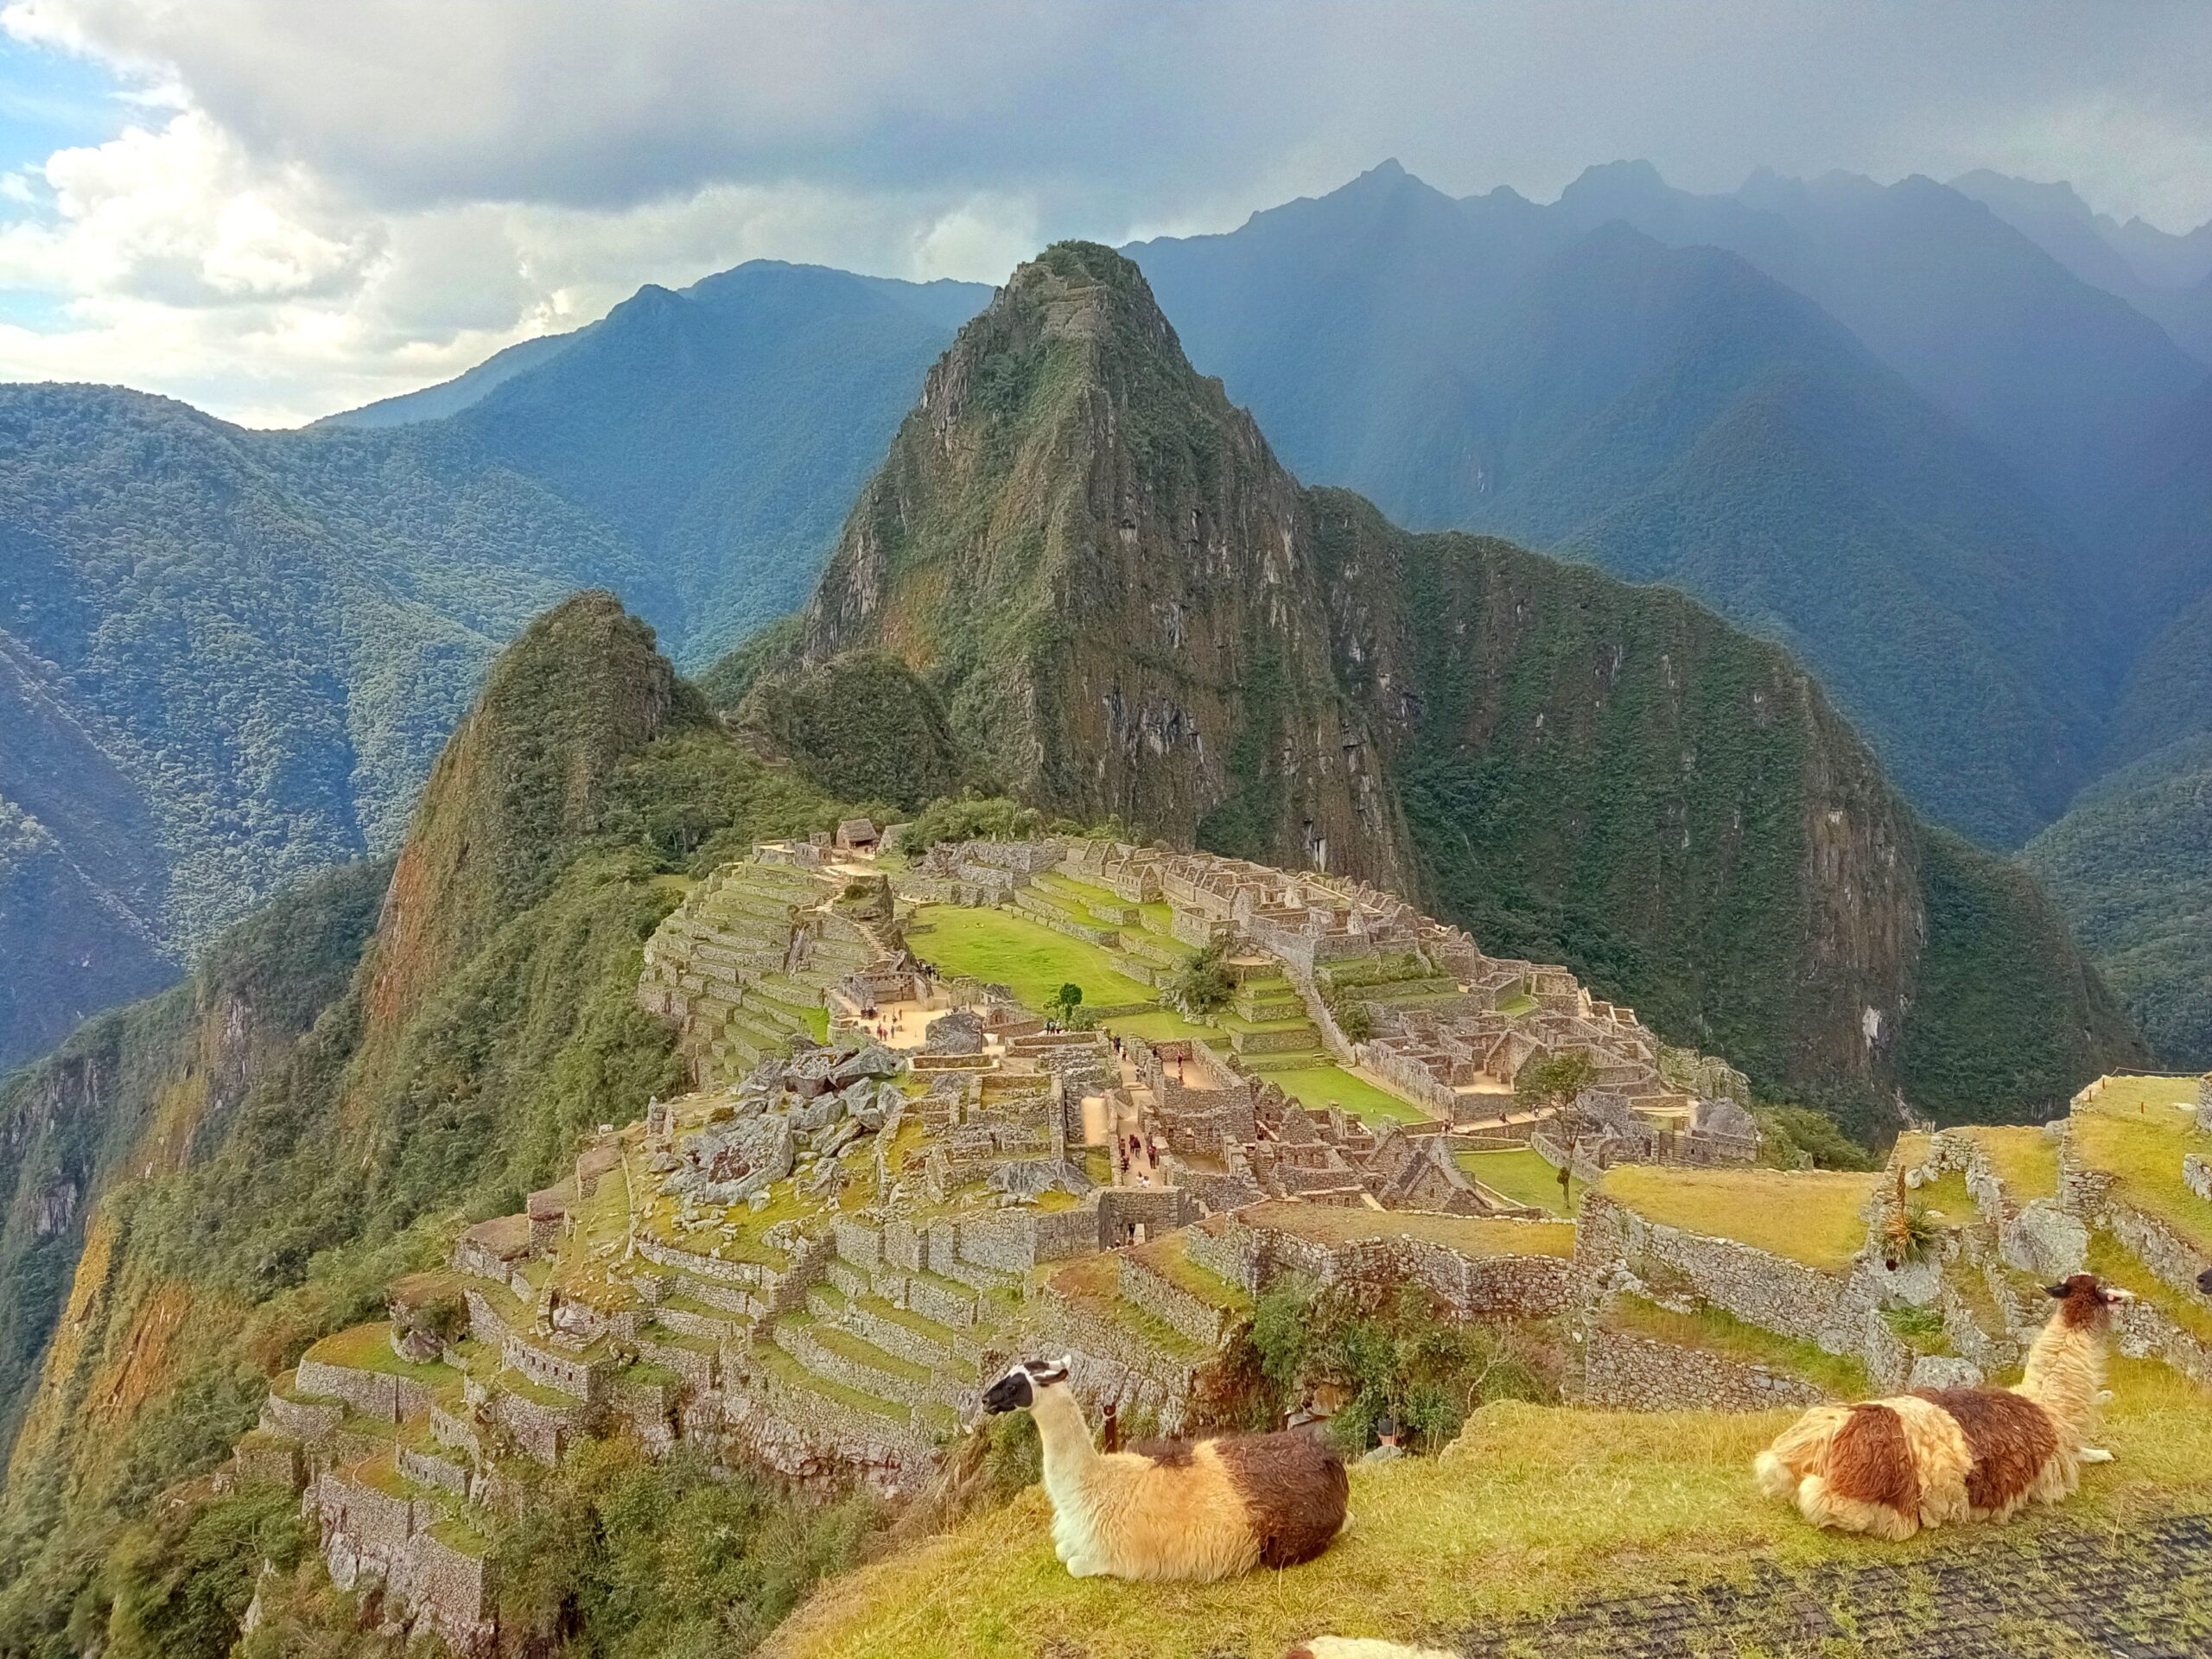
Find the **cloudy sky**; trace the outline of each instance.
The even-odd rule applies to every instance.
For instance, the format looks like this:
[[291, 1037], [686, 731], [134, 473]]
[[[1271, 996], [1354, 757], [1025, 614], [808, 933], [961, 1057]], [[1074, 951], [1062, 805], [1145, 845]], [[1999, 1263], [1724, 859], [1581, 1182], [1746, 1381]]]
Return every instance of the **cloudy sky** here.
[[250, 424], [285, 424], [447, 378], [513, 340], [585, 322], [648, 280], [678, 285], [755, 256], [817, 261], [887, 275], [995, 279], [1046, 240], [1230, 228], [1255, 207], [1332, 188], [1386, 156], [1455, 194], [1506, 184], [1547, 200], [1590, 162], [1642, 156], [1689, 188], [1732, 190], [1754, 166], [1949, 177], [1979, 165], [2074, 185], [2099, 210], [2180, 231], [2212, 217], [2212, 5], [1738, 0], [1526, 0], [1521, 3], [1310, 3], [768, 0], [10, 0], [0, 24], [0, 378], [102, 379], [165, 392]]

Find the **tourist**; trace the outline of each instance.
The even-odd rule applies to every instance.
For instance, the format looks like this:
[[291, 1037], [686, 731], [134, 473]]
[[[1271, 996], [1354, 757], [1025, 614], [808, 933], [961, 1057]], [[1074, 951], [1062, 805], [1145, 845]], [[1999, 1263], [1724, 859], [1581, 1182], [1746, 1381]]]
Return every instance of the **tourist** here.
[[1392, 1461], [1404, 1456], [1399, 1425], [1393, 1417], [1385, 1416], [1377, 1421], [1376, 1428], [1378, 1444], [1362, 1459], [1362, 1463], [1373, 1464]]

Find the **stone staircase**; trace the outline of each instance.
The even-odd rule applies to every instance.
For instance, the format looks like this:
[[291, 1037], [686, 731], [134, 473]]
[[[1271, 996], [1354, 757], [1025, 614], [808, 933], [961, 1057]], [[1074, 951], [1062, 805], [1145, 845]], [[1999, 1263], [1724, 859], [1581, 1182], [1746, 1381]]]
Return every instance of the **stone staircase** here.
[[1230, 1007], [1216, 1018], [1238, 1064], [1249, 1071], [1262, 1074], [1269, 1071], [1298, 1070], [1330, 1062], [1320, 1032], [1311, 1020], [1298, 989], [1271, 963], [1232, 963], [1236, 983]]

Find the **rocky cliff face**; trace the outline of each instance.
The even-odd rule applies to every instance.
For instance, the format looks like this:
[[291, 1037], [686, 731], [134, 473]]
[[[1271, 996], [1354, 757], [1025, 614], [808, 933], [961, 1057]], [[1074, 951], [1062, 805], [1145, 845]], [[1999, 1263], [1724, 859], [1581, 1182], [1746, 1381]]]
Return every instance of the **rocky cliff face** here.
[[[1353, 874], [1398, 888], [1471, 929], [1487, 949], [1565, 962], [1675, 1040], [1727, 1054], [1770, 1092], [1822, 1097], [1871, 1131], [1893, 1091], [1950, 1116], [1999, 1116], [2057, 1108], [2084, 1075], [2140, 1047], [2068, 941], [2049, 960], [1985, 963], [2007, 1007], [2055, 1010], [2063, 1041], [2045, 1041], [2041, 1016], [2007, 1024], [2036, 1053], [2031, 1064], [1953, 1025], [1974, 1020], [1955, 971], [1929, 972], [1932, 874], [1926, 836], [1863, 743], [1796, 661], [1671, 590], [1637, 587], [1485, 538], [1403, 532], [1349, 493], [1303, 489], [1276, 461], [1249, 417], [1190, 367], [1137, 268], [1105, 248], [1068, 243], [1020, 269], [940, 362], [855, 510], [804, 619], [796, 659], [813, 671], [861, 647], [898, 657], [941, 695], [955, 735], [1036, 804], [1229, 853]], [[1998, 882], [1944, 908], [1946, 962], [1995, 926], [2063, 939], [2039, 892]], [[1911, 1057], [1939, 1052], [1945, 1065], [1917, 1075]]]
[[1301, 495], [1247, 416], [1192, 370], [1135, 266], [1101, 247], [1062, 244], [1020, 270], [933, 371], [883, 466], [861, 496], [805, 615], [802, 660], [813, 666], [855, 646], [881, 647], [924, 675], [942, 696], [958, 734], [1010, 787], [1054, 809], [1096, 820], [1114, 814], [1173, 838], [1402, 882], [1403, 830], [1367, 760], [1368, 735], [1334, 688], [1319, 571], [1301, 523]]

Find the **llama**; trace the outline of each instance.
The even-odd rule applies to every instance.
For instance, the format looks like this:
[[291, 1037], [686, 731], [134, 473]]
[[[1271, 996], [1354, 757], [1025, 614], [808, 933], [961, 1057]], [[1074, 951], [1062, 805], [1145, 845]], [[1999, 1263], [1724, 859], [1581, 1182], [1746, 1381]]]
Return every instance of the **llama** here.
[[1208, 1581], [1230, 1577], [1259, 1567], [1286, 1567], [1319, 1555], [1345, 1522], [1349, 1483], [1342, 1459], [1297, 1432], [1157, 1443], [1124, 1452], [1098, 1452], [1067, 1380], [1069, 1361], [1017, 1363], [984, 1393], [982, 1405], [992, 1413], [1029, 1408], [1042, 1440], [1044, 1485], [1052, 1503], [1054, 1552], [1072, 1575]]
[[2046, 1289], [2060, 1305], [2031, 1347], [2021, 1382], [2012, 1389], [1925, 1389], [1873, 1402], [1815, 1408], [1758, 1456], [1754, 1467], [1768, 1496], [1795, 1498], [1802, 1513], [1815, 1524], [1901, 1541], [1921, 1529], [1969, 1519], [2003, 1520], [2027, 1503], [2056, 1503], [2076, 1489], [2081, 1463], [2109, 1459], [2083, 1446], [2100, 1398], [2113, 1307], [2133, 1297], [2083, 1272]]
[[1458, 1656], [1443, 1649], [1418, 1648], [1382, 1640], [1318, 1636], [1286, 1651], [1281, 1659], [1458, 1659]]

